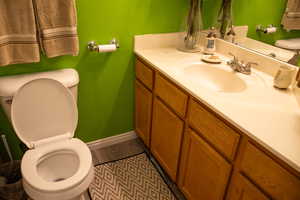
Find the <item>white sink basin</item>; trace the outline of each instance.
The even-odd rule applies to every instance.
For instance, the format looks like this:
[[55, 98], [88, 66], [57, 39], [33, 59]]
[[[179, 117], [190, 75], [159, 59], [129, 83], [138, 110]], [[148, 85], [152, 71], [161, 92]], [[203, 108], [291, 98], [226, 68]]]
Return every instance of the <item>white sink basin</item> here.
[[[190, 80], [194, 82], [200, 86], [218, 92], [224, 92], [231, 93], [240, 92], [244, 91], [247, 87], [247, 86], [244, 80], [243, 80], [237, 76], [235, 72], [228, 70], [228, 71], [210, 64], [192, 64], [186, 67], [185, 67], [183, 72], [186, 76], [190, 78]], [[224, 66], [228, 68], [230, 67], [228, 66]]]

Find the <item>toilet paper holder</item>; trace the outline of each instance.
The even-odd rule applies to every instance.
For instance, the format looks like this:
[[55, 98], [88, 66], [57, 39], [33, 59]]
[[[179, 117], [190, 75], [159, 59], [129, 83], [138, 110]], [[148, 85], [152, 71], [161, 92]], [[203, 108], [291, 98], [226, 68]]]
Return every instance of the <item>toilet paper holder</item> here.
[[277, 32], [277, 28], [273, 25], [271, 24], [267, 26], [266, 27], [260, 24], [256, 26], [256, 30], [257, 32], [261, 32], [267, 34], [273, 33]]
[[[94, 41], [89, 41], [88, 44], [88, 50], [92, 51], [96, 51], [99, 52], [99, 46], [102, 46], [98, 44]], [[117, 47], [115, 48], [120, 48], [118, 40], [116, 38], [112, 38], [114, 39], [110, 40], [109, 45], [114, 45]]]

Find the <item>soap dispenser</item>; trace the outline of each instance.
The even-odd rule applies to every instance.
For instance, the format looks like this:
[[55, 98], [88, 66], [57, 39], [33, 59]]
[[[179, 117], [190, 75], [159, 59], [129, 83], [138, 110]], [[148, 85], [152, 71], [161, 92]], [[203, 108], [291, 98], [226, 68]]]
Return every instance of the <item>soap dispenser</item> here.
[[215, 29], [216, 28], [212, 27], [205, 40], [204, 54], [213, 55], [215, 53], [216, 49], [216, 36]]

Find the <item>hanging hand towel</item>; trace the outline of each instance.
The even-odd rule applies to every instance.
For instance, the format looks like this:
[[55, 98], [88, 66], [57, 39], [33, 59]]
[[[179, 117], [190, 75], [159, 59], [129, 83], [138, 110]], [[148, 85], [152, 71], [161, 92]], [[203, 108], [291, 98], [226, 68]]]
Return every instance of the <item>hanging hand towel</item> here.
[[282, 21], [282, 23], [285, 29], [288, 30], [300, 30], [300, 0], [288, 0], [286, 11], [284, 14]]
[[37, 17], [40, 41], [40, 45], [48, 58], [65, 55], [71, 55], [75, 56], [78, 55], [79, 49], [77, 30], [77, 21], [75, 0], [34, 0], [35, 5], [35, 13]]
[[32, 0], [18, 0], [17, 2], [12, 0], [0, 0], [0, 66], [6, 66], [4, 65], [23, 63], [39, 62], [40, 58], [39, 51], [39, 46], [36, 37], [36, 27], [34, 14], [33, 9]]

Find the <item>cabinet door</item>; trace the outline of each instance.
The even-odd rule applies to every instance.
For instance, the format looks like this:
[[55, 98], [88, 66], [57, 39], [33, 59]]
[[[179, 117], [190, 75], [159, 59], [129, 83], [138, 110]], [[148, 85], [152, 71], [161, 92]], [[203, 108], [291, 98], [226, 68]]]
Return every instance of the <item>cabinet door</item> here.
[[261, 191], [244, 177], [242, 175], [238, 174], [237, 174], [233, 180], [229, 189], [228, 195], [227, 196], [227, 200], [269, 200], [269, 198], [264, 195]]
[[136, 81], [135, 84], [135, 130], [136, 132], [144, 142], [146, 146], [149, 146], [150, 138], [151, 117], [152, 105], [152, 93], [147, 89], [138, 81]]
[[258, 186], [275, 200], [300, 200], [300, 179], [292, 174], [276, 161], [258, 148], [254, 145], [248, 141], [242, 155], [241, 166], [240, 165], [242, 173], [258, 185]]
[[210, 146], [195, 132], [190, 129], [185, 132], [184, 138], [184, 142], [182, 154], [182, 158], [180, 163], [179, 186], [181, 190], [189, 200], [219, 200], [224, 199], [224, 195], [230, 174], [231, 170], [231, 165]]
[[153, 119], [152, 123], [151, 144], [151, 151], [155, 157], [169, 175], [173, 181], [176, 181], [178, 162], [181, 143], [182, 136], [183, 132], [184, 122], [179, 118], [162, 103], [159, 99], [155, 98], [154, 102]]

